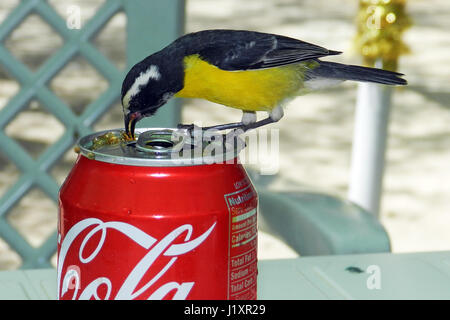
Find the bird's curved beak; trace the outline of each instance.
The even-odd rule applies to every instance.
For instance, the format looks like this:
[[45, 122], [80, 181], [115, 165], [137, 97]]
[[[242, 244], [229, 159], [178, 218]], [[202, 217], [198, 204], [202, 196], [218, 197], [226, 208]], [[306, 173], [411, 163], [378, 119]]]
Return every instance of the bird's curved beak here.
[[135, 126], [136, 124], [142, 117], [141, 113], [137, 112], [133, 112], [132, 114], [131, 112], [124, 116], [125, 126], [125, 131], [128, 137], [135, 139]]

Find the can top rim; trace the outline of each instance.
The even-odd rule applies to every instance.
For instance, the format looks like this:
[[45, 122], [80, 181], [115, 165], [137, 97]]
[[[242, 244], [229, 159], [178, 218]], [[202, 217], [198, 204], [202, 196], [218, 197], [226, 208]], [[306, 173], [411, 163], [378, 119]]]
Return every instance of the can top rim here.
[[[201, 165], [233, 161], [245, 147], [245, 143], [240, 137], [235, 135], [231, 138], [217, 132], [206, 135], [200, 130], [201, 136], [191, 136], [188, 131], [172, 128], [136, 128], [137, 141], [126, 142], [120, 138], [123, 134], [123, 129], [115, 129], [102, 131], [87, 135], [78, 140], [78, 146], [80, 150], [80, 154], [88, 158], [103, 162], [133, 166], [146, 166], [157, 167]], [[95, 142], [101, 141], [107, 137], [114, 137], [114, 143], [101, 143], [96, 146]]]

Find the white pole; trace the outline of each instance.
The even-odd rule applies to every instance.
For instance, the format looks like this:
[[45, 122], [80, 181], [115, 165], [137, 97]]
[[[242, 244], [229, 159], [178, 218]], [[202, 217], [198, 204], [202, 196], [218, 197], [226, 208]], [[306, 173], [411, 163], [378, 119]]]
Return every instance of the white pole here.
[[379, 215], [386, 146], [392, 88], [388, 86], [369, 83], [359, 83], [355, 119], [350, 176], [350, 182], [348, 196], [349, 200], [357, 204], [377, 216]]

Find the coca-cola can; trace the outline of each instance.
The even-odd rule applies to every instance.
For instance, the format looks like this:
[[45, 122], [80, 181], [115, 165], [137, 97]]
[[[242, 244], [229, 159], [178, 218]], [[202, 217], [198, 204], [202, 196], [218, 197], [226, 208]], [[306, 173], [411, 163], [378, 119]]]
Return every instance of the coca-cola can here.
[[120, 130], [96, 133], [82, 138], [78, 144], [80, 155], [60, 190], [59, 201], [57, 278], [57, 297], [61, 299], [256, 299], [257, 277], [257, 194], [245, 170], [238, 160], [238, 155], [244, 146], [242, 140], [236, 136], [231, 139], [223, 135], [213, 134], [206, 138], [200, 132], [201, 139], [185, 130], [165, 129], [137, 129], [138, 141], [127, 142]]

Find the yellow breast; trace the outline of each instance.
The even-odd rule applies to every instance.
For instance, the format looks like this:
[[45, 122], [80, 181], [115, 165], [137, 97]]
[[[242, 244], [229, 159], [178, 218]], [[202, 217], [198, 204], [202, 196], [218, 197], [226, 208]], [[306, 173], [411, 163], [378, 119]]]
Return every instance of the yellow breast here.
[[184, 88], [175, 95], [176, 97], [195, 98], [200, 98], [231, 107], [249, 111], [257, 111], [261, 110], [268, 111], [280, 104], [283, 100], [296, 95], [303, 86], [303, 76], [306, 66], [303, 64], [297, 64], [279, 67], [257, 70], [235, 71], [225, 71], [203, 60], [197, 55], [191, 55], [184, 58], [185, 75], [184, 78]]

